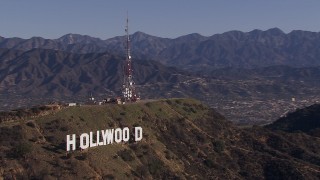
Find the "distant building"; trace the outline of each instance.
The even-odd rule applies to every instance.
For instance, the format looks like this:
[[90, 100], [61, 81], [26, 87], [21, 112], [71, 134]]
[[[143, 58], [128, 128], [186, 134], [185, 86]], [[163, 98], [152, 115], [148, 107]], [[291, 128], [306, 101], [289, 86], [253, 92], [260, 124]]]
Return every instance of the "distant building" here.
[[116, 97], [118, 98], [106, 98], [104, 101], [104, 103], [119, 104], [124, 104], [124, 100], [120, 97]]
[[124, 103], [121, 98], [118, 97], [116, 100], [117, 104], [124, 104]]
[[96, 102], [94, 97], [93, 96], [91, 92], [88, 99], [88, 102], [87, 100], [86, 104], [91, 105], [97, 104], [99, 102]]
[[77, 103], [68, 103], [69, 108], [70, 107], [73, 106], [77, 106]]

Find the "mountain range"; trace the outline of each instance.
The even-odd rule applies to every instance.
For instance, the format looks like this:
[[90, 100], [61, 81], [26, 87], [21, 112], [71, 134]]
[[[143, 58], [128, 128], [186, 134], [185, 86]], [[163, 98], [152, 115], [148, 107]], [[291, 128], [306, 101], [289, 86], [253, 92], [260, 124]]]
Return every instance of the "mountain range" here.
[[[255, 30], [249, 32], [231, 31], [206, 37], [196, 33], [187, 35], [172, 39], [157, 37], [140, 32], [137, 32], [131, 35], [131, 39], [133, 56], [137, 59], [149, 59], [161, 62], [165, 65], [178, 67], [184, 69], [195, 71], [206, 69], [213, 69], [229, 67], [246, 68], [264, 67], [278, 65], [287, 65], [297, 67], [320, 66], [320, 54], [319, 50], [320, 46], [320, 33], [296, 30], [286, 34], [276, 27], [265, 31]], [[110, 52], [120, 54], [124, 54], [124, 37], [120, 36], [104, 40], [84, 35], [72, 34], [68, 34], [56, 39], [46, 39], [39, 37], [34, 37], [29, 39], [13, 38], [0, 38], [0, 48], [5, 48], [26, 51], [36, 48], [57, 50], [80, 54]]]

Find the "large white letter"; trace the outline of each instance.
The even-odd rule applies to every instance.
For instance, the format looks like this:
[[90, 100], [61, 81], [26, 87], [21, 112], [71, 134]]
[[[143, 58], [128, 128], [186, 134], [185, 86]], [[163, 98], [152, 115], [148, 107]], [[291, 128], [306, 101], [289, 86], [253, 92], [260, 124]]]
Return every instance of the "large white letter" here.
[[103, 145], [106, 145], [107, 143], [107, 138], [108, 130], [103, 130], [101, 131], [103, 140]]
[[97, 142], [96, 140], [97, 146], [105, 145], [103, 144], [105, 143], [101, 141], [100, 143], [100, 131], [97, 131]]
[[94, 137], [93, 139], [93, 134], [94, 133], [90, 132], [90, 147], [93, 147], [98, 146], [96, 145], [98, 144], [93, 142]]
[[115, 142], [120, 143], [122, 140], [122, 130], [119, 128], [118, 127], [115, 131]]
[[124, 142], [125, 142], [129, 141], [130, 135], [128, 126], [127, 128], [126, 126], [123, 130], [123, 137], [122, 137]]
[[135, 141], [141, 141], [142, 137], [142, 128], [140, 127], [135, 127]]
[[72, 136], [72, 140], [70, 139], [70, 135], [67, 135], [66, 138], [66, 150], [69, 151], [70, 151], [70, 145], [72, 145], [72, 150], [75, 150], [76, 148], [76, 134], [73, 134]]
[[108, 144], [113, 143], [113, 135], [114, 129], [106, 129], [108, 130], [104, 130], [100, 131], [102, 132], [103, 141], [103, 145], [104, 145]]
[[107, 131], [107, 144], [112, 144], [113, 143], [113, 139], [114, 129], [110, 129], [108, 130]]
[[[80, 147], [81, 149], [85, 149], [89, 147], [89, 135], [86, 133], [84, 133], [80, 135]], [[84, 139], [86, 141], [84, 144]]]

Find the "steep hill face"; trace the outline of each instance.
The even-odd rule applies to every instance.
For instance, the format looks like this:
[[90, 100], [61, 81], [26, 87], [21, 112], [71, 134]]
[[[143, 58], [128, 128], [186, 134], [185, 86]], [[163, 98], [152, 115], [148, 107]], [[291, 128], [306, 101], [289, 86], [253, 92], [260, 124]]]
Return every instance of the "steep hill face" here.
[[[294, 134], [272, 131], [265, 128], [258, 127], [247, 129], [239, 129], [234, 126], [218, 113], [201, 104], [197, 101], [188, 99], [171, 99], [148, 102], [143, 102], [136, 104], [74, 107], [53, 110], [49, 107], [50, 113], [40, 113], [33, 117], [23, 116], [17, 120], [6, 121], [0, 124], [0, 150], [0, 175], [5, 178], [18, 178], [23, 177], [40, 179], [47, 178], [98, 178], [114, 178], [118, 179], [149, 178], [161, 179], [176, 178], [206, 179], [210, 178], [229, 179], [282, 179], [286, 178], [293, 179], [319, 179], [320, 165], [320, 142], [318, 138], [314, 138], [303, 133]], [[115, 143], [104, 146], [93, 147], [83, 151], [77, 150], [66, 155], [65, 147], [66, 135], [74, 133], [78, 135], [87, 132], [115, 128], [129, 127], [131, 129], [138, 126], [143, 127], [143, 139], [138, 142]], [[40, 112], [49, 109], [44, 107]]]
[[273, 130], [279, 130], [292, 133], [301, 131], [310, 135], [320, 137], [320, 105], [318, 104], [314, 104], [314, 105], [304, 108], [288, 114], [286, 116], [279, 119], [266, 127]]
[[[205, 37], [198, 34], [191, 34], [172, 39], [156, 37], [140, 32], [133, 33], [131, 37], [133, 54], [138, 59], [150, 59], [161, 62], [166, 65], [175, 66], [186, 69], [193, 70], [213, 69], [229, 67], [240, 68], [247, 68], [264, 67], [278, 65], [287, 65], [297, 67], [320, 66], [320, 54], [318, 50], [320, 47], [320, 34], [315, 32], [301, 31], [293, 31], [287, 34], [283, 33], [278, 27], [264, 31], [258, 30], [254, 30], [250, 32], [231, 31], [221, 34], [217, 34], [209, 37]], [[119, 53], [123, 53], [123, 47], [125, 38], [121, 36], [103, 40], [93, 37], [74, 34], [68, 34], [60, 38], [51, 40], [38, 37], [34, 37], [30, 39], [10, 38], [6, 38], [0, 39], [0, 48], [16, 49], [26, 51], [36, 48], [51, 49], [76, 53], [102, 53], [106, 51]]]

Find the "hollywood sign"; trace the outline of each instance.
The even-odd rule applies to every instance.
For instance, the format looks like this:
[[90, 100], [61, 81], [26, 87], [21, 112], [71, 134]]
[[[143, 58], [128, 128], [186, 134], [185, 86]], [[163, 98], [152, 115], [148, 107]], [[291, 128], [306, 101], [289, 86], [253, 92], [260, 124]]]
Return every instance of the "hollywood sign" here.
[[[79, 141], [78, 146], [83, 150], [92, 147], [107, 145], [115, 143], [128, 142], [130, 139], [130, 131], [128, 127], [124, 127], [123, 129], [119, 128], [113, 129], [99, 130], [95, 132], [83, 133], [79, 136]], [[71, 135], [67, 135], [66, 138], [66, 151], [75, 150], [76, 150], [77, 141], [76, 137], [76, 133]], [[141, 141], [142, 139], [142, 128], [140, 127], [134, 127], [134, 141]]]

